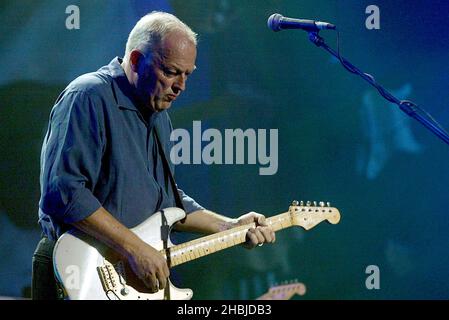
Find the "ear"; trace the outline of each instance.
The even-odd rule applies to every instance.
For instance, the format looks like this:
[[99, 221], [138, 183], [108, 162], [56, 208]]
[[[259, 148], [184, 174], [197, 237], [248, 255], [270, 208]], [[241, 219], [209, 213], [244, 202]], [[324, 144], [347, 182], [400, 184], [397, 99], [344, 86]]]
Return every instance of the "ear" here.
[[132, 71], [138, 73], [139, 63], [143, 62], [145, 58], [143, 54], [138, 50], [132, 50], [130, 54], [130, 60], [129, 58], [130, 66], [130, 67]]

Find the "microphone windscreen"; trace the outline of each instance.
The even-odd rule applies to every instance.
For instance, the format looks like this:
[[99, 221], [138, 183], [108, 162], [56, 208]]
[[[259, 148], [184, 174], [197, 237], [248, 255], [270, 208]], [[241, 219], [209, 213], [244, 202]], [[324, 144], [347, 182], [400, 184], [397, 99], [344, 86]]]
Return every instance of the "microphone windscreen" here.
[[277, 32], [282, 30], [280, 26], [280, 20], [284, 17], [280, 14], [277, 13], [273, 14], [268, 18], [267, 24], [268, 28], [276, 32]]

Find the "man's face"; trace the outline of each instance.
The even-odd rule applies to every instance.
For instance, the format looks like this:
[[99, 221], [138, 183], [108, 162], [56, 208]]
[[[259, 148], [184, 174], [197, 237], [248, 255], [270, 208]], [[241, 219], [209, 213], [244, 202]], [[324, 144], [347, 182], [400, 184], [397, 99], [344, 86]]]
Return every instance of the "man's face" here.
[[196, 47], [184, 34], [177, 32], [171, 32], [162, 42], [159, 49], [155, 50], [151, 57], [142, 57], [138, 67], [138, 77], [136, 85], [137, 93], [139, 100], [147, 107], [156, 111], [167, 110], [186, 87], [186, 83], [188, 76], [195, 70], [196, 51]]

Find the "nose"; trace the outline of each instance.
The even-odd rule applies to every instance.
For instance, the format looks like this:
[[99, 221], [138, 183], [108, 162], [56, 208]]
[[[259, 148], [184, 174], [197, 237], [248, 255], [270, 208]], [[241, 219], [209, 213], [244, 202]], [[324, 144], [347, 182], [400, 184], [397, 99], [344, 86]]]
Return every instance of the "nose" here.
[[180, 74], [176, 79], [173, 85], [173, 89], [175, 92], [177, 94], [185, 90], [186, 86], [186, 80], [187, 80], [185, 75], [184, 74]]

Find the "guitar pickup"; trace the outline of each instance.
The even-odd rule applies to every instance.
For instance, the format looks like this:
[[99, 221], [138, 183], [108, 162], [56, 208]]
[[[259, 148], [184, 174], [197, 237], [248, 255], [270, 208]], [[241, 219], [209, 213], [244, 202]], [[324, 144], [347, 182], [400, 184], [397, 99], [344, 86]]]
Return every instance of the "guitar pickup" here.
[[117, 285], [115, 274], [116, 273], [114, 268], [113, 265], [109, 264], [105, 264], [105, 265], [97, 267], [97, 270], [99, 274], [103, 288], [105, 292], [111, 291], [115, 291], [115, 289]]

